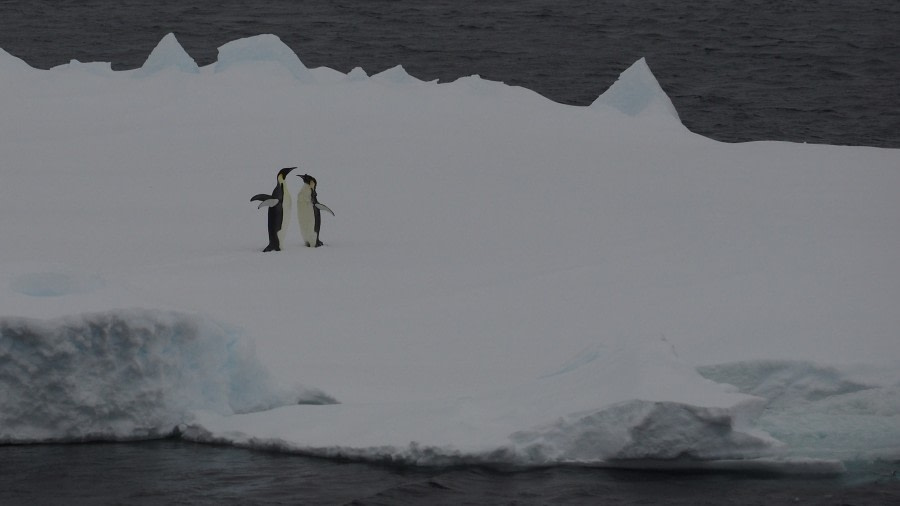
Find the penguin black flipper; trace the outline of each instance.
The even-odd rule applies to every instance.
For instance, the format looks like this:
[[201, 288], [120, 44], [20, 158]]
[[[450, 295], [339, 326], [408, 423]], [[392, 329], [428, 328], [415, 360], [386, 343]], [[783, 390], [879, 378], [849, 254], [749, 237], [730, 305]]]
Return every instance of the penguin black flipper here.
[[319, 202], [315, 203], [315, 207], [321, 210], [324, 210], [335, 216], [334, 212], [329, 208], [325, 205]]
[[279, 200], [269, 195], [263, 194], [258, 194], [251, 199], [251, 201], [261, 201], [257, 209], [264, 207], [272, 207], [278, 204]]

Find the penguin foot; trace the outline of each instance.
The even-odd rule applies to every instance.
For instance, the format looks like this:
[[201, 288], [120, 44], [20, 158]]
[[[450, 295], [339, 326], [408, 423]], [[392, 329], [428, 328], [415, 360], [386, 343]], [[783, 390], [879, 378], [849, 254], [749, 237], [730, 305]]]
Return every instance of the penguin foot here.
[[280, 248], [269, 245], [262, 251], [265, 252], [276, 251], [280, 251]]

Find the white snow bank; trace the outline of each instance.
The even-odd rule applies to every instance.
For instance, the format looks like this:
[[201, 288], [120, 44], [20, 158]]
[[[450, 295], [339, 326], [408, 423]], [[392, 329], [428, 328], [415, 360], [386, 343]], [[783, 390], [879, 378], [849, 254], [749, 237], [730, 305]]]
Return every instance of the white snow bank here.
[[145, 77], [165, 69], [175, 69], [182, 72], [195, 73], [199, 72], [199, 68], [194, 59], [190, 57], [177, 40], [173, 33], [169, 33], [164, 37], [152, 51], [141, 68], [137, 69], [134, 73], [134, 77]]
[[622, 73], [614, 84], [596, 99], [590, 107], [595, 107], [601, 105], [610, 107], [631, 116], [637, 116], [645, 113], [668, 115], [681, 122], [679, 116], [671, 100], [663, 90], [647, 64], [645, 58], [641, 58]]
[[511, 388], [470, 397], [401, 403], [287, 407], [269, 412], [227, 417], [206, 413], [181, 430], [187, 439], [210, 441], [308, 454], [421, 465], [475, 464], [530, 466], [568, 463], [593, 464], [615, 461], [691, 459], [697, 461], [756, 458], [771, 454], [778, 442], [751, 427], [763, 400], [729, 391], [725, 386], [705, 380], [671, 353], [667, 344], [650, 342], [639, 354], [630, 346], [613, 350], [600, 345], [583, 351], [554, 373]]
[[203, 318], [179, 313], [134, 309], [42, 320], [13, 317], [0, 318], [0, 442], [7, 443], [154, 438], [170, 434], [177, 425], [190, 419], [190, 410], [204, 409], [223, 414], [246, 412], [305, 401], [322, 401], [328, 399], [317, 392], [291, 391], [276, 386], [256, 358], [253, 349], [241, 339], [236, 329], [222, 326]]

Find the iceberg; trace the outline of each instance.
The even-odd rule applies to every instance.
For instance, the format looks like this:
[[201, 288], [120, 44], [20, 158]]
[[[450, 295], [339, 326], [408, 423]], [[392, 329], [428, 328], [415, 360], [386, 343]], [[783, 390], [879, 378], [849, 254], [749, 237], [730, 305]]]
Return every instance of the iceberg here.
[[[399, 66], [368, 78], [365, 71], [310, 70], [275, 35], [262, 35], [223, 44], [217, 62], [196, 72], [172, 35], [162, 39], [145, 66], [147, 71], [43, 71], [0, 52], [0, 148], [6, 169], [0, 191], [0, 441], [25, 442], [137, 439], [170, 435], [278, 451], [420, 465], [481, 463], [502, 466], [567, 465], [834, 472], [855, 459], [897, 458], [900, 272], [897, 268], [900, 150], [774, 142], [719, 143], [688, 132], [644, 60], [638, 61], [590, 107], [561, 106], [531, 91], [472, 76], [422, 87]], [[259, 253], [267, 223], [247, 201], [285, 165], [313, 175], [339, 218], [323, 221], [325, 248], [305, 249], [297, 227], [288, 230], [281, 253]], [[300, 178], [289, 178], [288, 191], [297, 193]]]

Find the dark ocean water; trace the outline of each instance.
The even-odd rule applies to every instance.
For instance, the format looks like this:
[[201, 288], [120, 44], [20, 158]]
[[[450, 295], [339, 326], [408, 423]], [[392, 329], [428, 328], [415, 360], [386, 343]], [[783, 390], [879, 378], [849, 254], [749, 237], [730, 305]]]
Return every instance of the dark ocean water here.
[[[359, 65], [371, 74], [401, 64], [417, 78], [449, 80], [473, 74], [535, 90], [553, 100], [574, 105], [589, 105], [629, 65], [644, 56], [690, 130], [723, 141], [781, 140], [900, 148], [900, 0], [691, 0], [503, 1], [442, 0], [414, 2], [383, 0], [224, 0], [216, 2], [157, 0], [0, 1], [0, 47], [41, 69], [70, 61], [111, 61], [115, 70], [139, 67], [162, 36], [172, 31], [201, 66], [215, 61], [217, 47], [236, 38], [272, 32], [293, 48], [309, 67], [328, 66], [345, 72]], [[726, 473], [696, 474], [560, 468], [507, 472], [477, 468], [407, 469], [317, 459], [169, 441], [122, 444], [0, 446], [0, 505], [79, 504], [458, 504], [900, 504], [900, 480], [894, 474], [897, 463], [864, 466], [836, 479]]]
[[170, 440], [140, 443], [110, 444], [0, 446], [0, 505], [9, 506], [122, 504], [127, 505], [221, 505], [274, 504], [433, 505], [572, 505], [595, 504], [624, 505], [778, 505], [782, 504], [823, 505], [900, 505], [900, 480], [887, 474], [889, 467], [876, 470], [885, 476], [875, 481], [861, 478], [855, 471], [841, 478], [795, 478], [774, 475], [721, 473], [713, 474], [624, 471], [577, 468], [551, 468], [523, 471], [500, 471], [473, 467], [444, 469], [395, 468], [180, 442]]
[[677, 108], [686, 126], [697, 133], [723, 141], [781, 140], [900, 148], [900, 0], [434, 0], [417, 2], [390, 0], [245, 0], [200, 1], [154, 0], [0, 0], [0, 47], [41, 69], [75, 60], [112, 62], [114, 70], [139, 67], [162, 36], [172, 31], [201, 66], [215, 61], [217, 47], [234, 39], [267, 32], [277, 34], [310, 67], [326, 66], [346, 72], [359, 65], [370, 74], [401, 64], [418, 78], [450, 80], [471, 74], [529, 88], [565, 104], [588, 105], [632, 63], [643, 56]]

